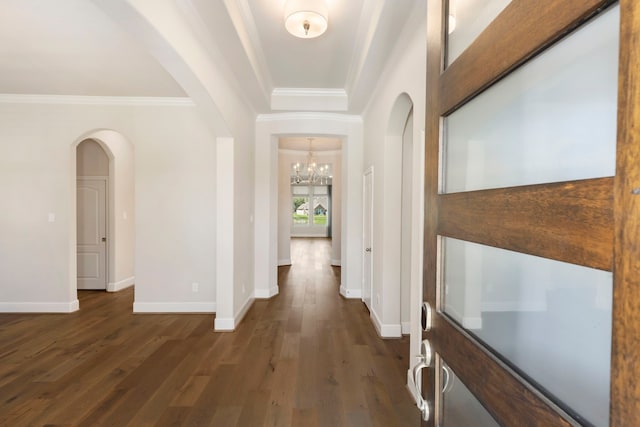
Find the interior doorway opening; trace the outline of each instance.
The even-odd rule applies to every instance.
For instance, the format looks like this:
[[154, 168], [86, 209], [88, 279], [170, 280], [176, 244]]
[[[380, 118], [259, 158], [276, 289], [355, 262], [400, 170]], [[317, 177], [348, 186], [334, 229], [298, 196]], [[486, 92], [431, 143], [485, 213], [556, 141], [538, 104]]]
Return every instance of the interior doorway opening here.
[[279, 137], [278, 148], [278, 267], [291, 265], [295, 259], [292, 252], [296, 249], [292, 239], [301, 238], [322, 239], [325, 249], [329, 243], [328, 264], [335, 267], [341, 267], [342, 210], [342, 139], [333, 137], [305, 136]]
[[71, 257], [70, 274], [73, 279], [70, 284], [70, 293], [75, 296], [78, 290], [88, 289], [103, 290], [114, 292], [133, 286], [135, 281], [134, 266], [135, 233], [134, 166], [134, 147], [121, 133], [111, 130], [103, 129], [89, 132], [77, 139], [71, 146], [71, 192], [77, 196], [72, 199], [71, 212], [74, 214], [69, 236]]
[[108, 250], [107, 227], [109, 205], [108, 201], [109, 181], [109, 156], [98, 142], [92, 139], [87, 139], [78, 144], [76, 151], [76, 228], [77, 250], [77, 290], [106, 290], [108, 281]]

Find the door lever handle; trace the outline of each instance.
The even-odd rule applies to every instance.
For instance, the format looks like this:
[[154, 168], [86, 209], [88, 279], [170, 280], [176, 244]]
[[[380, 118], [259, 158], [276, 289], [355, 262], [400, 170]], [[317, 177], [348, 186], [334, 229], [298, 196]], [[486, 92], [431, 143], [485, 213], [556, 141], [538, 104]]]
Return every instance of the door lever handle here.
[[416, 356], [420, 361], [413, 367], [413, 376], [414, 384], [418, 393], [416, 405], [421, 412], [424, 421], [428, 421], [430, 417], [430, 410], [428, 402], [422, 396], [421, 384], [418, 380], [418, 373], [424, 368], [430, 367], [432, 362], [432, 350], [428, 340], [424, 340], [421, 345], [421, 353]]
[[372, 251], [370, 247], [368, 248], [367, 249], [366, 247], [365, 252], [371, 252]]

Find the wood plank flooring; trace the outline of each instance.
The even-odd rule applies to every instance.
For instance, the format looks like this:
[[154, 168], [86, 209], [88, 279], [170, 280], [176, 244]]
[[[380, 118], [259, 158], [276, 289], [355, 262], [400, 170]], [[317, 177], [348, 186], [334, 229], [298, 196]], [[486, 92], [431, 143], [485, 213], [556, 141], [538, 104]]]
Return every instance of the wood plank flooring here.
[[56, 315], [0, 314], [0, 426], [386, 426], [419, 426], [419, 414], [405, 386], [408, 363], [408, 337], [397, 340], [383, 340], [378, 337], [361, 302], [341, 298], [338, 292], [340, 269], [329, 266], [330, 239], [292, 239], [292, 266], [279, 268], [280, 294], [272, 299], [256, 301], [237, 330], [232, 333], [213, 333], [213, 315], [176, 315], [132, 314], [133, 293], [131, 289], [114, 294], [89, 291], [79, 292], [81, 310], [77, 313]]

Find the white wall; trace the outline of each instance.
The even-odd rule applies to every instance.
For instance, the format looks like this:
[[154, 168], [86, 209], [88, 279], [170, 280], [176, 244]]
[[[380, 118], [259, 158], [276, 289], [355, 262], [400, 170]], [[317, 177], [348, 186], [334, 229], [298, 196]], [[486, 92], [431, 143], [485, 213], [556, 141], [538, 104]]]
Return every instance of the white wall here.
[[[280, 149], [278, 159], [278, 265], [291, 265], [290, 244], [292, 222], [291, 217], [292, 200], [291, 195], [291, 165], [298, 162], [303, 163], [307, 161], [307, 151], [297, 151]], [[340, 265], [341, 253], [341, 209], [342, 203], [341, 198], [342, 194], [341, 171], [342, 164], [340, 151], [313, 151], [319, 163], [331, 164], [333, 171], [331, 205], [331, 236], [332, 240], [331, 261], [332, 265]], [[325, 236], [324, 228], [321, 236]]]
[[411, 286], [411, 260], [413, 229], [412, 225], [412, 209], [414, 205], [412, 183], [413, 185], [413, 130], [414, 126], [413, 119], [413, 114], [411, 111], [403, 131], [402, 144], [402, 173], [401, 214], [401, 286], [401, 316], [402, 334], [410, 334]]
[[[71, 311], [77, 307], [75, 275], [75, 145], [96, 129], [113, 129], [125, 136], [135, 147], [136, 308], [141, 311], [213, 311], [215, 300], [215, 145], [213, 136], [192, 105], [115, 105], [75, 104], [75, 98], [42, 98], [41, 104], [28, 97], [28, 103], [15, 102], [21, 97], [11, 97], [0, 104], [0, 197], [4, 201], [0, 219], [0, 311]], [[191, 292], [191, 282], [199, 282], [199, 293]], [[50, 213], [56, 218], [49, 223]]]
[[[421, 132], [424, 128], [426, 63], [426, 35], [425, 20], [426, 12], [424, 2], [418, 2], [412, 14], [412, 22], [405, 26], [381, 79], [384, 84], [378, 86], [364, 114], [364, 134], [365, 138], [364, 167], [374, 166], [376, 173], [376, 184], [374, 190], [374, 242], [378, 242], [373, 249], [374, 263], [372, 305], [372, 316], [381, 334], [395, 336], [401, 334], [400, 265], [401, 203], [400, 186], [401, 181], [400, 166], [402, 162], [402, 129], [405, 123], [400, 123], [401, 131], [390, 134], [390, 126], [397, 127], [399, 118], [392, 118], [393, 108], [401, 96], [409, 98], [414, 108], [413, 113], [414, 120], [412, 129], [414, 172], [412, 187], [416, 196], [423, 190], [422, 174], [424, 158], [421, 154], [424, 144], [421, 138]], [[418, 312], [421, 295], [421, 277], [412, 277], [412, 293], [413, 311]], [[414, 196], [413, 218], [422, 212], [420, 197]], [[413, 235], [422, 240], [422, 229], [413, 231]], [[412, 352], [418, 352], [418, 345], [413, 343]], [[410, 323], [417, 326], [417, 318]], [[405, 109], [405, 121], [409, 110]], [[412, 258], [420, 255], [412, 252]], [[415, 328], [414, 335], [420, 332]]]
[[[399, 233], [400, 212], [396, 209], [394, 214], [389, 203], [399, 203], [397, 195], [399, 188], [390, 188], [390, 180], [399, 180], [398, 168], [390, 170], [390, 161], [401, 162], [400, 150], [401, 138], [386, 138], [393, 106], [402, 94], [406, 94], [412, 102], [414, 122], [412, 131], [413, 147], [413, 176], [412, 185], [414, 206], [412, 210], [412, 262], [410, 323], [411, 333], [410, 354], [418, 354], [421, 337], [419, 317], [422, 297], [422, 253], [423, 219], [424, 124], [426, 97], [426, 2], [417, 2], [410, 19], [400, 35], [396, 46], [380, 79], [381, 84], [373, 95], [363, 115], [364, 127], [364, 169], [372, 165], [376, 171], [376, 183], [388, 183], [374, 186], [374, 242], [379, 242], [374, 249], [374, 273], [372, 303], [372, 317], [380, 333], [389, 336], [398, 336], [401, 332], [401, 322], [399, 284], [399, 261], [392, 251], [399, 252], [400, 239], [392, 233]], [[376, 296], [380, 294], [380, 304], [376, 304]], [[413, 384], [409, 380], [409, 387], [413, 390]]]

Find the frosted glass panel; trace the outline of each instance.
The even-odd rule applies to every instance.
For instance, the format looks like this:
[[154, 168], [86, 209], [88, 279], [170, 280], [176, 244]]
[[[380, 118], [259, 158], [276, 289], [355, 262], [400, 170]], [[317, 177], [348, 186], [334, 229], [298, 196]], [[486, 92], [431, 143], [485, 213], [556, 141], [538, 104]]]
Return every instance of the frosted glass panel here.
[[447, 40], [447, 63], [451, 64], [477, 37], [498, 15], [512, 0], [449, 0], [449, 32]]
[[611, 334], [612, 273], [449, 238], [442, 238], [445, 313], [496, 351], [567, 406], [597, 426], [606, 426], [608, 422]]
[[446, 387], [443, 391], [443, 404], [442, 427], [460, 427], [464, 426], [483, 427], [499, 427], [498, 423], [496, 422], [481, 404], [455, 374], [452, 369], [445, 364], [444, 370], [446, 373], [444, 378], [447, 378]]
[[610, 176], [614, 176], [615, 164], [619, 7], [615, 6], [475, 98], [445, 119], [445, 138], [443, 148], [443, 189], [446, 193]]

